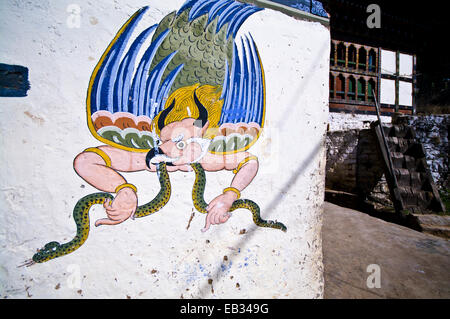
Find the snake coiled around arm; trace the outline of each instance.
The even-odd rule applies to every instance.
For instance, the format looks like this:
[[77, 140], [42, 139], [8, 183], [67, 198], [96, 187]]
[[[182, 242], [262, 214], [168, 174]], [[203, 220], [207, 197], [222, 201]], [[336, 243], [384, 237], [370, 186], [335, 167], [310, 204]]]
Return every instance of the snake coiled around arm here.
[[[258, 205], [251, 200], [247, 199], [239, 199], [234, 201], [229, 211], [230, 212], [240, 208], [244, 208], [249, 210], [252, 214], [253, 221], [257, 226], [262, 227], [266, 227], [270, 228], [279, 229], [285, 232], [287, 231], [286, 226], [282, 223], [277, 221], [265, 220], [261, 218], [260, 213], [260, 209]], [[195, 173], [195, 181], [192, 192], [192, 197], [195, 208], [201, 213], [207, 213], [206, 207], [208, 206], [204, 199], [204, 192], [206, 184], [206, 178], [204, 170], [200, 163], [192, 163], [191, 166]]]
[[[76, 236], [70, 241], [63, 244], [53, 241], [48, 243], [33, 256], [31, 260], [25, 262], [24, 265], [29, 266], [35, 263], [42, 263], [58, 257], [66, 255], [78, 249], [86, 240], [89, 234], [90, 226], [89, 212], [91, 207], [96, 204], [103, 204], [106, 199], [113, 200], [112, 194], [100, 192], [88, 195], [80, 199], [76, 204], [73, 210], [73, 216], [77, 229]], [[171, 193], [171, 184], [165, 163], [160, 163], [157, 168], [158, 177], [160, 185], [160, 190], [154, 199], [148, 203], [141, 206], [137, 207], [134, 217], [139, 218], [147, 216], [156, 212], [166, 205], [169, 200]]]

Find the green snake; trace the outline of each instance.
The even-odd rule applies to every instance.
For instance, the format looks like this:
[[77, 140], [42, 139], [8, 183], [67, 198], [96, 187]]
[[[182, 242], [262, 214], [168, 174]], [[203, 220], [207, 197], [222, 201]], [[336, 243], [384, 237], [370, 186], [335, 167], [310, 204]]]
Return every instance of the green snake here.
[[[288, 231], [286, 227], [283, 223], [275, 221], [265, 220], [261, 218], [260, 213], [260, 209], [258, 205], [254, 202], [248, 199], [239, 199], [234, 201], [229, 211], [230, 212], [240, 208], [244, 208], [250, 210], [252, 214], [253, 221], [257, 226], [264, 227], [279, 229], [285, 232]], [[191, 166], [195, 173], [195, 181], [194, 186], [192, 192], [192, 197], [194, 206], [199, 212], [203, 213], [207, 213], [206, 207], [208, 206], [204, 199], [204, 192], [206, 184], [206, 178], [204, 170], [200, 163], [192, 163]]]
[[[58, 257], [63, 256], [72, 252], [79, 248], [86, 240], [88, 236], [90, 227], [89, 211], [92, 206], [96, 204], [103, 204], [107, 199], [112, 200], [113, 196], [108, 193], [101, 192], [88, 195], [80, 199], [75, 206], [73, 210], [73, 217], [77, 227], [77, 232], [75, 237], [69, 242], [62, 244], [55, 241], [48, 243], [33, 256], [31, 260], [25, 262], [24, 265], [29, 266], [35, 263], [42, 263]], [[147, 216], [156, 212], [166, 205], [169, 200], [171, 193], [171, 186], [169, 176], [166, 167], [166, 163], [160, 163], [157, 168], [158, 177], [161, 188], [156, 197], [147, 204], [137, 207], [134, 216], [136, 218], [141, 218]]]
[[[73, 210], [73, 216], [77, 229], [76, 235], [71, 241], [61, 244], [55, 241], [49, 242], [41, 249], [33, 255], [32, 259], [27, 261], [22, 265], [29, 266], [35, 263], [42, 263], [58, 257], [66, 255], [78, 249], [87, 239], [90, 228], [89, 212], [91, 207], [96, 204], [102, 204], [107, 200], [113, 200], [113, 196], [109, 193], [100, 192], [88, 195], [80, 199], [76, 204]], [[166, 167], [166, 163], [160, 163], [157, 168], [157, 172], [160, 185], [160, 190], [154, 199], [145, 205], [138, 206], [134, 215], [135, 218], [142, 218], [158, 211], [168, 203], [171, 193], [171, 185], [169, 175]], [[254, 202], [247, 199], [239, 199], [234, 201], [229, 211], [233, 211], [239, 208], [244, 208], [251, 211], [254, 223], [258, 226], [279, 229], [283, 231], [287, 230], [286, 226], [280, 222], [263, 220], [260, 216], [260, 207]], [[206, 208], [208, 204], [204, 201], [204, 192], [206, 184], [206, 178], [204, 170], [198, 162], [191, 165], [195, 173], [195, 181], [192, 193], [192, 197], [195, 208], [202, 213], [207, 213]]]

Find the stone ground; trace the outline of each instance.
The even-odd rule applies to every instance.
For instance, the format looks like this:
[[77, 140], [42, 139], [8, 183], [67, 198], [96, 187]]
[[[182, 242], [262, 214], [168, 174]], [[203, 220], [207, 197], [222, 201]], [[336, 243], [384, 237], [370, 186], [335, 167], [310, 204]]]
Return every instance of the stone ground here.
[[[340, 299], [417, 298], [442, 298], [446, 299], [450, 298], [450, 241], [378, 219], [357, 211], [325, 202], [322, 233], [323, 243], [325, 291], [324, 299]], [[374, 271], [367, 272], [367, 267], [372, 264], [380, 265], [380, 288], [367, 288], [367, 279]]]

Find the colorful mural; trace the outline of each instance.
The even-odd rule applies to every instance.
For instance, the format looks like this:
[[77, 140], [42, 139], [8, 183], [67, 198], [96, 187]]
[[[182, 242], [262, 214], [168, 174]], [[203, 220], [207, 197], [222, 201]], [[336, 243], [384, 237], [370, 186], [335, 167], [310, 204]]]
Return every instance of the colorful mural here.
[[270, 1], [282, 4], [293, 8], [313, 14], [319, 16], [327, 18], [329, 18], [329, 14], [325, 11], [321, 2], [316, 0], [270, 0]]
[[[87, 148], [75, 158], [74, 169], [80, 177], [101, 192], [85, 196], [75, 206], [73, 216], [77, 226], [77, 236], [68, 243], [49, 242], [24, 265], [44, 262], [74, 251], [84, 243], [89, 233], [89, 210], [93, 204], [103, 204], [107, 217], [96, 221], [95, 225], [116, 225], [126, 220], [144, 217], [161, 210], [169, 200], [171, 193], [169, 173], [175, 171], [193, 171], [196, 177], [192, 192], [193, 206], [206, 216], [204, 232], [214, 225], [225, 223], [235, 209], [244, 208], [251, 211], [255, 225], [286, 231], [286, 226], [280, 222], [261, 219], [259, 206], [251, 200], [240, 199], [242, 191], [252, 182], [258, 171], [258, 158], [248, 151], [259, 137], [265, 121], [265, 76], [260, 55], [251, 34], [245, 34], [237, 38], [237, 32], [246, 19], [263, 8], [231, 0], [189, 0], [180, 9], [165, 16], [160, 22], [136, 33], [137, 27], [149, 7], [140, 9], [122, 26], [101, 57], [92, 74], [87, 93], [87, 124], [92, 135], [106, 145]], [[127, 182], [120, 172], [136, 172], [144, 170], [157, 173], [161, 190], [151, 202], [138, 206], [138, 188]], [[207, 203], [204, 198], [206, 183], [205, 171], [231, 171], [235, 174], [230, 185], [225, 185], [223, 192]]]

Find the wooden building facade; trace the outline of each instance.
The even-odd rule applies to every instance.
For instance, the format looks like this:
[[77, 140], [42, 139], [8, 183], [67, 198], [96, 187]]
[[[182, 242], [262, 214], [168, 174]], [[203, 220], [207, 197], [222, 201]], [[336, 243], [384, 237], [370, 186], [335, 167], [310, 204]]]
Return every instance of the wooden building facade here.
[[381, 104], [381, 114], [388, 115], [397, 112], [405, 114], [413, 114], [415, 109], [414, 87], [415, 83], [414, 73], [416, 57], [411, 54], [396, 52], [377, 47], [333, 39], [331, 44], [330, 59], [330, 102], [329, 106], [331, 112], [341, 112], [365, 114], [375, 114], [375, 100]]
[[362, 114], [375, 114], [375, 99], [380, 103], [382, 115], [391, 115], [396, 112], [407, 114], [415, 114], [418, 88], [417, 75], [417, 43], [423, 36], [422, 27], [411, 20], [408, 11], [400, 6], [396, 6], [386, 1], [379, 1], [381, 28], [370, 28], [366, 22], [370, 14], [368, 7], [373, 1], [335, 0], [322, 0], [323, 6], [330, 16], [330, 28], [332, 41], [330, 56], [330, 112], [340, 112]]

